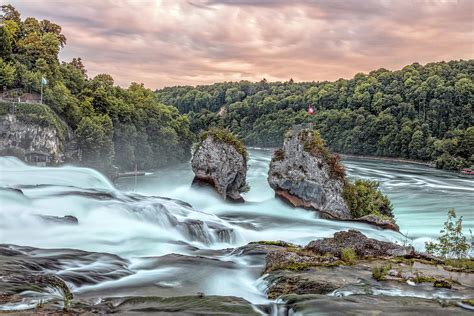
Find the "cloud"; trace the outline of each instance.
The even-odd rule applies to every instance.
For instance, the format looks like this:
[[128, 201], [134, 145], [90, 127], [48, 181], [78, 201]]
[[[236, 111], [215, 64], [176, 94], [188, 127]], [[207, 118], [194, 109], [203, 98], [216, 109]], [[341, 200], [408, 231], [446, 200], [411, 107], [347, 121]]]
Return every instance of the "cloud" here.
[[60, 0], [39, 1], [29, 0], [15, 0], [11, 3], [22, 12], [23, 17], [33, 16], [39, 19], [48, 19], [61, 25], [68, 41], [61, 54], [62, 60], [69, 60], [73, 57], [82, 57], [90, 75], [109, 72], [121, 86], [127, 86], [131, 81], [142, 82], [151, 88], [182, 84], [199, 84], [244, 79], [256, 81], [265, 78], [269, 80], [332, 80], [379, 68], [397, 69], [413, 62], [425, 62], [473, 58], [474, 18], [473, 2], [469, 0], [417, 0], [407, 1], [385, 0], [295, 0], [291, 1], [275, 0], [166, 0], [158, 1], [146, 0], [96, 1], [78, 0], [74, 1]]

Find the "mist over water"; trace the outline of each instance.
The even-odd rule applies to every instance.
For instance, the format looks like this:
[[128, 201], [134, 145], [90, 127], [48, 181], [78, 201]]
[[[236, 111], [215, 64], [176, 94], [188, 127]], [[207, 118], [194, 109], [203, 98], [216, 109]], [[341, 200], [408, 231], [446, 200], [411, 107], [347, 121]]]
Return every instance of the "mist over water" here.
[[[250, 150], [248, 178], [251, 190], [244, 195], [246, 204], [233, 204], [223, 201], [209, 188], [191, 188], [193, 176], [189, 162], [135, 178], [122, 178], [114, 186], [102, 175], [94, 170], [69, 166], [57, 168], [40, 168], [28, 166], [13, 158], [0, 158], [0, 202], [0, 243], [43, 248], [70, 248], [118, 255], [129, 262], [130, 273], [122, 278], [74, 288], [74, 293], [80, 296], [147, 295], [170, 296], [200, 293], [241, 296], [255, 303], [265, 302], [264, 285], [259, 278], [263, 262], [237, 252], [235, 248], [260, 240], [283, 240], [303, 245], [314, 239], [332, 236], [334, 232], [355, 228], [372, 238], [401, 242], [405, 237], [395, 232], [381, 229], [364, 224], [320, 219], [317, 213], [302, 209], [295, 209], [276, 199], [266, 180], [271, 154], [269, 150]], [[474, 228], [474, 180], [456, 174], [410, 164], [348, 159], [344, 161], [350, 177], [368, 178], [379, 181], [382, 189], [392, 200], [395, 215], [401, 231], [414, 239], [414, 245], [421, 249], [426, 240], [437, 235], [446, 217], [447, 210], [454, 207], [462, 217], [465, 229]], [[79, 225], [62, 225], [47, 222], [37, 215], [63, 216], [70, 215], [77, 217]], [[96, 261], [81, 268], [92, 271], [112, 265], [112, 259], [105, 255], [98, 255]], [[64, 273], [84, 264], [68, 262], [64, 264]], [[20, 188], [22, 192], [5, 188]]]

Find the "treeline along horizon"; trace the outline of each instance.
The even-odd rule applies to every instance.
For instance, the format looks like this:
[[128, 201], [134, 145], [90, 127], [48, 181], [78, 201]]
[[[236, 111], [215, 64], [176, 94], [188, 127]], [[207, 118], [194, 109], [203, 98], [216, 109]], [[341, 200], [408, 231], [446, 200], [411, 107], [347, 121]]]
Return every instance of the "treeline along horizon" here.
[[[430, 63], [425, 66], [415, 63], [395, 71], [379, 69], [366, 74], [358, 73], [350, 80], [342, 79], [331, 82], [268, 82], [264, 80], [254, 83], [247, 81], [218, 83], [210, 85], [168, 87], [156, 91], [161, 102], [177, 107], [181, 113], [186, 113], [191, 123], [191, 130], [195, 133], [210, 127], [225, 127], [240, 137], [247, 145], [265, 147], [281, 146], [285, 131], [294, 124], [313, 121], [331, 150], [342, 153], [403, 158], [435, 162], [438, 168], [457, 170], [474, 165], [474, 60], [455, 61]], [[307, 115], [306, 110], [310, 103], [317, 112], [314, 116]]]

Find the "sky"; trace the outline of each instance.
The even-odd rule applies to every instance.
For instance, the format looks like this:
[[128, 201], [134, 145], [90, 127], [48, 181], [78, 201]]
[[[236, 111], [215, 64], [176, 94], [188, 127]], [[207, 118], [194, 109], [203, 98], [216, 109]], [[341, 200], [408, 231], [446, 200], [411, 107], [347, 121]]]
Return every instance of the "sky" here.
[[112, 74], [116, 84], [126, 87], [132, 82], [144, 83], [150, 89], [176, 85], [193, 85], [242, 80], [259, 81], [264, 78], [270, 81], [319, 81], [353, 77], [357, 73], [383, 68], [394, 70], [415, 62], [422, 63], [474, 58], [474, 0], [235, 0], [9, 0], [21, 13], [23, 18], [30, 16], [40, 19], [47, 19], [62, 26], [68, 44], [60, 53], [61, 60], [69, 61], [74, 57], [81, 57], [90, 77], [103, 73]]

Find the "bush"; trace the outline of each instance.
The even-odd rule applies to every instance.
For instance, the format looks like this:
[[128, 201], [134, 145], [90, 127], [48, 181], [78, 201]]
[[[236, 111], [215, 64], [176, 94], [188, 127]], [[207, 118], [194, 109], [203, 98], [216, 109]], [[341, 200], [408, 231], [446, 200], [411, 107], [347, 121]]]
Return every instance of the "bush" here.
[[320, 157], [328, 164], [331, 177], [342, 180], [344, 179], [346, 175], [344, 167], [340, 161], [340, 156], [332, 154], [326, 147], [326, 143], [319, 133], [320, 132], [315, 131], [303, 130], [300, 134], [301, 139], [304, 144], [304, 150], [314, 156]]
[[387, 216], [391, 218], [393, 217], [393, 207], [387, 196], [381, 193], [379, 189], [379, 183], [375, 181], [359, 179], [352, 183], [346, 180], [344, 187], [343, 196], [354, 218], [359, 218], [366, 215]]
[[[225, 129], [217, 128], [212, 128], [207, 131], [201, 133], [200, 137], [201, 143], [209, 136], [213, 137], [216, 141], [221, 141], [234, 147], [237, 151], [239, 153], [243, 156], [246, 163], [248, 160], [248, 154], [244, 145], [236, 136], [229, 131]], [[199, 148], [199, 144], [198, 146], [197, 148]]]
[[441, 235], [437, 238], [437, 242], [426, 242], [425, 244], [427, 252], [433, 255], [445, 258], [450, 258], [454, 257], [459, 259], [467, 257], [469, 255], [469, 251], [472, 246], [472, 239], [471, 241], [471, 245], [468, 243], [467, 238], [462, 231], [462, 216], [457, 219], [455, 209], [448, 210], [448, 219], [444, 224], [444, 228], [440, 232]]
[[389, 270], [391, 269], [391, 265], [384, 265], [382, 266], [374, 266], [372, 270], [372, 277], [378, 281], [385, 280], [386, 275], [387, 275]]
[[472, 271], [474, 272], [474, 259], [470, 259], [466, 258], [464, 259], [449, 259], [445, 260], [444, 264], [447, 266], [449, 266], [456, 269]]
[[349, 264], [354, 264], [357, 258], [357, 255], [354, 249], [352, 248], [343, 248], [341, 252], [341, 259], [345, 262]]

